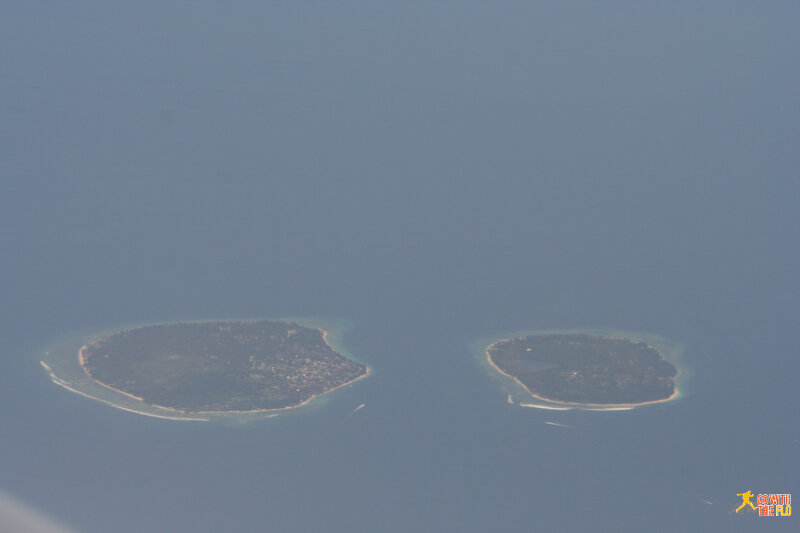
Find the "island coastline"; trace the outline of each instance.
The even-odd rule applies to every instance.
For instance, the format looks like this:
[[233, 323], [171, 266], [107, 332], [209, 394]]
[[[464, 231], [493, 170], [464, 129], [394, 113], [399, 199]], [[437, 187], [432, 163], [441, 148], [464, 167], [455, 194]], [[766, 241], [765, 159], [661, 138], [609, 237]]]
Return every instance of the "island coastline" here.
[[[533, 398], [549, 405], [539, 405], [519, 402], [520, 406], [548, 409], [580, 409], [598, 411], [626, 410], [673, 401], [679, 398], [681, 394], [678, 384], [678, 379], [681, 375], [680, 368], [675, 367], [676, 373], [673, 379], [673, 391], [671, 395], [665, 398], [632, 403], [590, 403], [572, 402], [553, 399], [531, 391], [522, 381], [515, 376], [501, 369], [493, 360], [490, 353], [493, 347], [499, 343], [522, 337], [520, 335], [513, 335], [508, 337], [496, 338], [484, 349], [485, 361], [497, 372], [501, 375], [512, 380], [529, 394]], [[562, 331], [534, 332], [522, 336], [527, 336], [543, 334], [561, 334], [583, 332], [583, 330], [566, 330]], [[603, 335], [608, 338], [629, 340], [634, 337]], [[648, 343], [648, 347], [655, 349], [665, 361], [664, 354], [657, 348]]]
[[[94, 343], [99, 341], [95, 341], [84, 345], [78, 350], [78, 362], [84, 373], [93, 382], [111, 391], [142, 403], [147, 406], [181, 415], [190, 415], [194, 414], [203, 415], [244, 414], [275, 414], [302, 407], [309, 404], [314, 400], [330, 393], [348, 386], [370, 375], [373, 369], [365, 364], [365, 372], [353, 379], [323, 392], [316, 394], [297, 404], [271, 409], [237, 410], [208, 410], [188, 411], [146, 402], [143, 398], [113, 387], [95, 378], [88, 369], [86, 351]], [[105, 400], [101, 400], [115, 407], [128, 411], [155, 417], [179, 420], [206, 420], [208, 419], [183, 418], [164, 416], [138, 411], [130, 408], [119, 406]], [[333, 350], [333, 346], [327, 341], [328, 331], [320, 327], [312, 326], [305, 326], [320, 331], [324, 343]], [[88, 397], [95, 398], [78, 391], [61, 383], [55, 382], [58, 384]]]

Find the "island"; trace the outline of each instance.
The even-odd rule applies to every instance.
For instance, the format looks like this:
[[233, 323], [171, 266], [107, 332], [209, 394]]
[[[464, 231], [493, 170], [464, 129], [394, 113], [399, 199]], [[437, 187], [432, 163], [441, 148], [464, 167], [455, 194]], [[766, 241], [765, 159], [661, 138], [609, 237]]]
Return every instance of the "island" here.
[[86, 374], [100, 385], [156, 407], [184, 413], [245, 412], [280, 410], [304, 405], [316, 397], [355, 382], [368, 374], [370, 369], [339, 354], [326, 344], [326, 331], [289, 322], [263, 321], [231, 321], [160, 324], [140, 327], [108, 335], [83, 346], [79, 349], [79, 362]]
[[496, 370], [515, 380], [537, 399], [559, 404], [597, 406], [635, 406], [671, 400], [677, 396], [675, 382], [678, 375], [677, 369], [661, 355], [656, 348], [642, 341], [621, 337], [576, 334], [538, 334], [498, 341], [486, 348], [487, 359]]

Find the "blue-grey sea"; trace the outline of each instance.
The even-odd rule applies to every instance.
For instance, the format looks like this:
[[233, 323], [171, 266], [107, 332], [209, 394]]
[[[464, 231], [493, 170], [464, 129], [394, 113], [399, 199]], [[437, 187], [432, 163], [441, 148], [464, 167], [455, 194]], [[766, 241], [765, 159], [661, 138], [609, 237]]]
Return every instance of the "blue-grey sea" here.
[[[0, 497], [32, 521], [48, 520], [83, 533], [200, 532], [730, 532], [797, 531], [799, 517], [764, 517], [739, 507], [742, 492], [800, 495], [798, 360], [800, 141], [799, 5], [795, 2], [356, 2], [2, 2], [0, 12]], [[55, 386], [39, 363], [41, 351], [54, 343], [122, 325], [174, 320], [303, 317], [348, 325], [340, 340], [351, 354], [374, 369], [371, 376], [297, 413], [243, 423], [163, 421], [122, 411]], [[629, 412], [543, 411], [509, 404], [503, 383], [488, 371], [475, 347], [482, 341], [519, 330], [598, 328], [657, 335], [681, 347], [681, 367], [687, 377], [678, 400]], [[15, 532], [7, 515], [0, 530]]]

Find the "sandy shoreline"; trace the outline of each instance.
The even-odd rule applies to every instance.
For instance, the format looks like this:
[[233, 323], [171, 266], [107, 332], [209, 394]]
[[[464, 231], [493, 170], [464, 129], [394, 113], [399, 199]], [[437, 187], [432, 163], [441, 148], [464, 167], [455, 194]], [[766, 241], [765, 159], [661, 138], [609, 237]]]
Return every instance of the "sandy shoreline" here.
[[498, 367], [492, 359], [490, 353], [493, 346], [508, 339], [503, 339], [493, 343], [486, 348], [484, 353], [489, 364], [499, 373], [513, 380], [526, 390], [532, 397], [556, 406], [562, 406], [566, 408], [587, 408], [597, 410], [597, 408], [632, 408], [641, 406], [667, 402], [679, 398], [680, 392], [677, 386], [677, 380], [681, 373], [676, 369], [677, 373], [673, 380], [674, 391], [669, 397], [657, 400], [637, 403], [617, 403], [613, 404], [609, 403], [602, 404], [594, 403], [589, 403], [567, 402], [548, 398], [532, 392], [526, 385], [513, 375], [509, 374]]
[[[85, 374], [94, 382], [114, 392], [138, 401], [148, 406], [180, 415], [190, 415], [241, 414], [274, 413], [273, 417], [281, 412], [305, 406], [317, 398], [352, 384], [370, 375], [372, 369], [365, 364], [366, 372], [356, 378], [324, 392], [312, 396], [300, 403], [282, 408], [247, 410], [243, 411], [231, 410], [205, 411], [187, 411], [161, 405], [148, 403], [142, 398], [110, 386], [93, 377], [87, 367], [86, 352], [93, 342], [80, 347], [78, 354], [78, 361]], [[162, 418], [180, 420], [184, 418], [164, 416], [137, 411], [133, 409], [125, 408], [109, 402], [105, 402], [115, 407], [132, 412]], [[337, 354], [327, 341], [328, 332], [321, 328], [315, 327], [322, 334], [323, 342]], [[85, 396], [95, 398], [89, 395]]]
[[207, 418], [183, 417], [172, 415], [160, 415], [134, 409], [117, 404], [111, 401], [100, 398], [72, 387], [70, 383], [56, 376], [50, 371], [50, 376], [53, 383], [81, 396], [104, 403], [112, 407], [126, 411], [151, 417], [165, 419], [184, 421], [211, 421]]

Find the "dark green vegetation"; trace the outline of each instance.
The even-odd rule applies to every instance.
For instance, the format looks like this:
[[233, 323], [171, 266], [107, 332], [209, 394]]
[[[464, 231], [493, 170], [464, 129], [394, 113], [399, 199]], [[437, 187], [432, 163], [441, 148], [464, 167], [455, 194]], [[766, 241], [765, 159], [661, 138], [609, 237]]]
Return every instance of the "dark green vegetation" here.
[[247, 411], [273, 409], [295, 406], [365, 375], [367, 368], [338, 354], [326, 344], [320, 330], [285, 322], [259, 321], [243, 322], [184, 323], [148, 326], [113, 334], [84, 347], [81, 353], [82, 364], [91, 377], [108, 386], [140, 398], [147, 403], [184, 411]]
[[498, 368], [522, 382], [531, 393], [546, 399], [564, 402], [602, 404], [633, 404], [668, 399], [675, 391], [676, 368], [661, 357], [656, 349], [642, 342], [628, 339], [592, 336], [585, 334], [543, 334], [501, 341], [488, 348], [489, 357]]

